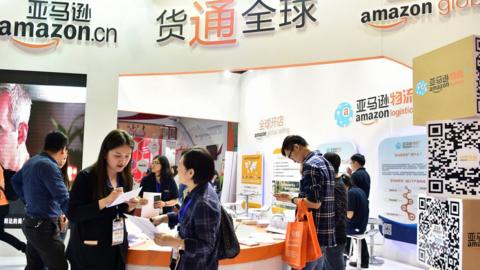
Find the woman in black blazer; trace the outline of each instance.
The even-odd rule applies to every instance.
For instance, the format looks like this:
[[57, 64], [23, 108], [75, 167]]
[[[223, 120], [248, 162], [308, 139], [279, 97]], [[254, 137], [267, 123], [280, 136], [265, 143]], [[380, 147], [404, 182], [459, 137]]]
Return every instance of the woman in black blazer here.
[[71, 235], [67, 250], [67, 257], [70, 262], [72, 270], [88, 269], [103, 270], [107, 269], [118, 270], [125, 269], [128, 246], [127, 235], [123, 214], [134, 210], [140, 201], [136, 198], [116, 206], [108, 208], [107, 206], [125, 191], [131, 191], [133, 183], [130, 163], [132, 151], [134, 145], [131, 137], [124, 130], [113, 130], [107, 135], [102, 144], [97, 162], [90, 167], [80, 172], [77, 176], [71, 189], [69, 209], [67, 215], [71, 224]]
[[152, 163], [151, 169], [151, 173], [143, 178], [140, 185], [142, 188], [140, 195], [143, 196], [143, 192], [150, 192], [161, 193], [161, 197], [159, 201], [155, 201], [154, 204], [155, 208], [162, 208], [164, 214], [172, 211], [174, 206], [178, 203], [178, 188], [172, 176], [172, 170], [169, 163], [168, 159], [164, 156], [157, 155], [153, 158]]

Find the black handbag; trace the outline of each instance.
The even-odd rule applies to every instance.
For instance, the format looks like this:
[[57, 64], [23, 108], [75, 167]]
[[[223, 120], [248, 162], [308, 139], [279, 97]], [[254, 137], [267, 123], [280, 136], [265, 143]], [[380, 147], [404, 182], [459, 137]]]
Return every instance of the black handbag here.
[[225, 259], [231, 259], [236, 257], [240, 252], [240, 245], [236, 235], [233, 220], [223, 207], [221, 207], [221, 220], [219, 234], [220, 232], [219, 241], [218, 260]]

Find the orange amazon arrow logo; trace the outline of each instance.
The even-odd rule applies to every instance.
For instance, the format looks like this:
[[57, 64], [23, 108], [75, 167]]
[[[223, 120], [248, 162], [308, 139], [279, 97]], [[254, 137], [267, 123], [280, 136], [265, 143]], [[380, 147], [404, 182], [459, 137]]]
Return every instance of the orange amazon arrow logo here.
[[57, 47], [59, 44], [61, 39], [57, 37], [54, 38], [46, 43], [31, 43], [22, 41], [14, 37], [11, 37], [14, 43], [23, 47], [31, 48], [36, 49], [46, 48], [54, 46]]
[[360, 123], [367, 126], [372, 125], [378, 122], [378, 119], [373, 119], [375, 120], [367, 121], [363, 121]]
[[390, 29], [400, 25], [404, 25], [407, 24], [408, 20], [407, 17], [401, 17], [399, 21], [389, 24], [385, 24], [377, 25], [372, 23], [368, 23], [369, 26], [379, 29], [383, 30], [386, 29]]

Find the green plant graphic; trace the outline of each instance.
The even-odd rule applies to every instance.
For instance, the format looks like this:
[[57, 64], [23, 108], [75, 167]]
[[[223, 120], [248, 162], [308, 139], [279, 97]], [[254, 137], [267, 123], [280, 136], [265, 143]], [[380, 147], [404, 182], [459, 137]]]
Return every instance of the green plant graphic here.
[[[83, 120], [84, 114], [82, 113], [74, 118], [71, 122], [68, 128], [64, 126], [55, 119], [53, 117], [50, 119], [55, 130], [59, 131], [63, 133], [68, 137], [69, 141], [67, 147], [69, 150], [69, 154], [70, 164], [74, 165], [77, 167], [81, 168], [82, 164], [83, 148], [84, 133], [84, 129], [83, 125], [79, 126], [80, 127], [75, 127], [78, 121]], [[70, 148], [70, 144], [72, 144], [78, 137], [80, 141], [80, 149], [74, 149]]]
[[84, 114], [79, 114], [71, 123], [67, 130], [61, 123], [60, 123], [52, 117], [51, 121], [55, 129], [63, 133], [67, 136], [69, 140], [69, 145], [68, 143], [67, 148], [78, 136], [79, 138], [83, 147], [83, 139], [84, 131], [83, 126], [79, 127], [75, 127], [76, 122], [84, 118]]

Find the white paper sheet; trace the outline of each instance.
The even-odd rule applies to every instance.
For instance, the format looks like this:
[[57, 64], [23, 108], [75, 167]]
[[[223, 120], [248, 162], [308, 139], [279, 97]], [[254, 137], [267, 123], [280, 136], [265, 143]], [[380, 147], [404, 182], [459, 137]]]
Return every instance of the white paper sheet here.
[[139, 194], [142, 188], [143, 187], [139, 187], [139, 188], [132, 190], [121, 195], [113, 202], [109, 205], [107, 206], [108, 208], [111, 207], [121, 204], [128, 201], [133, 198], [136, 198]]
[[262, 243], [273, 243], [277, 242], [274, 240], [285, 240], [285, 235], [283, 234], [265, 233], [261, 233], [258, 232], [251, 234], [249, 237], [256, 240], [257, 242]]
[[155, 233], [159, 233], [155, 226], [151, 223], [149, 219], [140, 217], [133, 216], [126, 214], [124, 215], [137, 227], [149, 238], [154, 241]]
[[260, 245], [258, 244], [260, 243], [255, 240], [251, 238], [239, 237], [241, 238], [238, 238], [239, 243], [243, 245], [250, 246], [255, 246]]
[[146, 218], [150, 218], [156, 216], [160, 214], [161, 209], [155, 209], [154, 206], [154, 196], [159, 195], [157, 196], [161, 196], [161, 193], [145, 192], [143, 194], [143, 198], [148, 200], [148, 201], [147, 205], [142, 206], [141, 211], [141, 216]]

